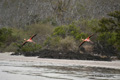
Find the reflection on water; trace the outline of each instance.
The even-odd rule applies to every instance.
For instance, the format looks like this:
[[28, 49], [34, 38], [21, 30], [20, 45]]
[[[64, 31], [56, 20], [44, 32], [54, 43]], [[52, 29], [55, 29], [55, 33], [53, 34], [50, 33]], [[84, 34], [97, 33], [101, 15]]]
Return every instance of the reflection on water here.
[[0, 61], [0, 80], [120, 80], [120, 70], [105, 69], [99, 68], [94, 68], [78, 66], [70, 65], [53, 64], [33, 62], [26, 62], [10, 61]]

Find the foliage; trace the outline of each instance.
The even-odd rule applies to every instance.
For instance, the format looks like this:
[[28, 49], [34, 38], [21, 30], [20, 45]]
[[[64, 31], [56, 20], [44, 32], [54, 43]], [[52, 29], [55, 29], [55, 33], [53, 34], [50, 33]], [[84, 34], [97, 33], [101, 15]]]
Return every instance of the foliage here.
[[93, 33], [97, 26], [98, 27], [99, 27], [98, 22], [99, 24], [99, 20], [97, 19], [90, 19], [92, 20], [86, 19], [81, 19], [78, 21], [74, 21], [73, 24], [77, 26], [79, 26], [81, 32], [88, 33], [89, 34]]
[[9, 45], [14, 42], [14, 40], [15, 42], [17, 38], [15, 38], [17, 37], [12, 34], [13, 33], [12, 29], [8, 28], [1, 28], [0, 31], [0, 47], [1, 51], [2, 51], [6, 50], [7, 52], [6, 48], [7, 46], [11, 46]]
[[68, 51], [71, 50], [69, 51], [74, 51], [78, 49], [75, 38], [71, 37], [73, 36], [68, 36], [64, 38], [60, 37], [61, 36], [57, 36], [55, 37], [48, 37], [46, 41], [44, 42], [45, 46], [46, 46], [50, 49], [59, 50], [64, 51]]
[[27, 44], [20, 49], [21, 52], [32, 52], [39, 51], [42, 47], [40, 46], [42, 45], [29, 43]]
[[110, 45], [116, 47], [119, 51], [120, 49], [120, 11], [116, 11], [108, 14], [109, 16], [109, 18], [102, 18], [99, 23], [99, 26], [101, 27], [96, 28], [96, 32], [100, 32], [100, 36], [99, 34], [98, 38], [101, 42], [107, 44], [105, 45]]
[[1, 46], [3, 45], [1, 44], [6, 45], [4, 44], [9, 45], [13, 39], [12, 32], [12, 30], [8, 28], [1, 28], [0, 31], [0, 45], [1, 43], [0, 47]]
[[76, 43], [78, 42], [79, 44], [81, 40], [82, 41], [81, 39], [83, 39], [87, 37], [88, 35], [85, 33], [81, 32], [79, 27], [76, 26], [76, 23], [71, 23], [73, 24], [59, 26], [54, 28], [54, 30], [51, 36], [46, 39], [44, 43], [44, 45], [50, 48], [50, 49], [54, 49], [66, 51], [69, 50], [74, 51], [78, 49], [77, 45], [78, 46]]
[[44, 45], [48, 48], [49, 46], [50, 49], [54, 49], [66, 51], [69, 50], [74, 51], [78, 49], [78, 44], [75, 43], [79, 43], [83, 40], [81, 39], [84, 39], [89, 35], [85, 33], [80, 30], [80, 27], [76, 27], [79, 25], [77, 23], [73, 22], [72, 24], [59, 26], [54, 28], [53, 32], [50, 37], [49, 37], [44, 41]]
[[21, 51], [32, 51], [32, 50], [34, 51], [40, 49], [41, 49], [42, 46], [41, 45], [43, 45], [43, 41], [46, 40], [47, 37], [52, 33], [53, 29], [52, 25], [45, 23], [47, 24], [40, 23], [36, 23], [38, 24], [34, 24], [27, 26], [26, 26], [23, 28], [18, 28], [14, 27], [10, 28], [1, 28], [0, 31], [0, 41], [1, 51], [14, 51], [12, 52], [19, 50], [19, 49], [23, 42], [25, 38], [27, 39], [31, 37], [32, 35], [37, 33], [37, 35], [34, 39], [34, 41], [38, 44], [40, 45], [35, 45], [30, 44], [32, 45], [29, 44], [25, 45], [24, 48], [21, 49]]
[[36, 23], [38, 24], [32, 24], [27, 26], [26, 25], [24, 29], [27, 33], [33, 35], [31, 34], [35, 34], [38, 33], [36, 34], [46, 35], [52, 32], [53, 27], [49, 24], [45, 23], [47, 24], [40, 23]]
[[22, 40], [26, 37], [28, 36], [27, 31], [26, 32], [23, 28], [19, 28], [13, 27], [11, 28], [12, 32], [12, 35], [16, 37], [16, 42], [18, 42]]
[[12, 32], [11, 29], [3, 28], [1, 28], [0, 31], [0, 42], [7, 42], [5, 41], [9, 38], [7, 37], [11, 37]]
[[14, 52], [18, 49], [17, 48], [14, 42], [11, 42], [11, 44], [7, 46], [5, 46], [2, 48], [2, 52]]
[[53, 26], [49, 24], [37, 23], [39, 24], [33, 24], [25, 27], [27, 28], [25, 29], [27, 36], [28, 34], [27, 38], [31, 37], [31, 35], [36, 34], [38, 35], [34, 38], [34, 40], [35, 42], [39, 44], [44, 45], [43, 40], [44, 42], [47, 38], [48, 37], [50, 36], [53, 31]]
[[74, 38], [70, 36], [68, 36], [65, 38], [60, 40], [59, 50], [66, 51], [77, 51], [78, 50], [78, 46]]
[[59, 26], [61, 27], [56, 27], [53, 32], [53, 36], [58, 36], [65, 37], [66, 30], [64, 30], [68, 27], [64, 26]]
[[68, 36], [72, 36], [77, 40], [81, 40], [81, 38], [84, 38], [88, 35], [84, 33], [82, 33], [80, 32], [80, 28], [79, 27], [75, 27], [77, 26], [73, 23], [72, 24], [63, 26], [56, 27], [54, 30], [52, 35], [55, 36], [59, 36], [63, 38], [67, 37]]
[[44, 45], [45, 46], [49, 47], [51, 49], [58, 49], [60, 42], [60, 41], [62, 38], [58, 36], [54, 37], [49, 37], [45, 40]]
[[[18, 40], [16, 45], [19, 49], [20, 45], [24, 42], [22, 42], [25, 37], [27, 39], [31, 37], [31, 35], [36, 34], [38, 35], [33, 39], [37, 44], [30, 43], [26, 44], [22, 49], [21, 47], [21, 51], [25, 52], [36, 51], [40, 50], [42, 47], [41, 45], [43, 45], [43, 41], [46, 40], [47, 37], [51, 34], [53, 30], [52, 31], [53, 27], [51, 25], [46, 23], [47, 24], [39, 23], [38, 24], [34, 24], [27, 26], [23, 29], [23, 33], [21, 30], [22, 33], [21, 34], [25, 33], [23, 34], [26, 34], [22, 36], [24, 37], [20, 37], [23, 39]], [[21, 36], [23, 35], [18, 34]]]
[[49, 42], [53, 39], [51, 37], [47, 37], [45, 41], [44, 42], [44, 46], [48, 46], [52, 43]]

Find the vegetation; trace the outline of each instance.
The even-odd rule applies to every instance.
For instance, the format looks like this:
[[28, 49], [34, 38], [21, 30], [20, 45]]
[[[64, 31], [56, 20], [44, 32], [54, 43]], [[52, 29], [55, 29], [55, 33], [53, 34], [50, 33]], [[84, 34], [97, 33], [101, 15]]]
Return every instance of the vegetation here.
[[6, 28], [1, 28], [0, 31], [0, 51], [4, 51], [4, 47], [5, 49], [6, 47], [11, 45], [12, 43], [12, 42], [16, 41], [16, 36], [12, 35], [13, 31], [12, 33], [12, 29]]
[[[37, 23], [39, 24], [33, 24], [29, 26], [25, 26], [24, 28], [18, 28], [14, 27], [10, 28], [1, 28], [0, 31], [0, 51], [18, 51], [16, 50], [22, 51], [26, 51], [24, 52], [29, 51], [33, 51], [37, 50], [36, 51], [40, 49], [41, 47], [42, 44], [43, 46], [43, 41], [46, 40], [47, 37], [52, 33], [53, 29], [53, 27], [51, 25], [47, 24]], [[30, 38], [33, 34], [36, 34], [37, 32], [37, 35], [34, 40], [37, 44], [33, 45], [29, 43], [24, 46], [24, 47], [19, 50], [20, 47], [24, 41], [25, 37], [26, 39]]]
[[120, 15], [119, 11], [116, 11], [111, 13], [107, 14], [111, 17], [107, 18], [103, 18], [100, 20], [99, 21], [94, 19], [92, 20], [85, 20], [76, 21], [68, 25], [63, 25], [55, 27], [48, 23], [38, 23], [27, 26], [26, 26], [23, 28], [18, 28], [14, 27], [10, 28], [1, 28], [0, 31], [0, 43], [1, 51], [14, 51], [18, 50], [20, 46], [23, 42], [23, 41], [24, 38], [28, 38], [32, 35], [36, 33], [37, 33], [37, 35], [34, 40], [34, 41], [38, 43], [38, 45], [29, 43], [22, 48], [21, 49], [20, 51], [26, 52], [27, 51], [38, 51], [42, 48], [46, 48], [56, 50], [67, 51], [71, 50], [72, 51], [77, 51], [78, 49], [79, 44], [76, 43], [79, 43], [83, 40], [80, 40], [85, 38], [90, 34], [91, 34], [95, 32], [97, 33], [95, 38], [94, 39], [96, 38], [96, 40], [92, 40], [97, 44], [99, 44], [95, 47], [102, 45], [102, 50], [104, 54], [109, 52], [105, 52], [110, 50], [108, 49], [115, 49], [112, 51], [119, 50], [120, 50], [120, 46], [119, 45], [120, 43], [119, 38], [120, 32], [119, 27], [120, 29], [119, 20], [119, 15]]
[[107, 15], [106, 14], [113, 11], [118, 10], [120, 9], [120, 4], [119, 6], [120, 0], [91, 0], [93, 1], [87, 0], [30, 0], [32, 1], [24, 0], [0, 0], [0, 27], [8, 26], [13, 27], [21, 27], [19, 28], [26, 26], [24, 25], [28, 25], [35, 24], [41, 22], [49, 22], [54, 25], [63, 25], [72, 23], [73, 21], [85, 19], [90, 19], [88, 20], [95, 19], [99, 19], [103, 16], [107, 17]]
[[70, 36], [67, 36], [67, 37], [63, 39], [60, 41], [59, 50], [64, 51], [62, 52], [70, 51], [77, 52], [78, 50], [78, 46], [74, 38]]
[[41, 47], [42, 49], [41, 45], [37, 44], [28, 43], [30, 44], [26, 44], [26, 45], [22, 47], [20, 51], [25, 52], [33, 52], [40, 51]]
[[52, 35], [55, 36], [59, 36], [63, 38], [67, 37], [68, 36], [72, 36], [77, 40], [81, 40], [79, 39], [84, 38], [88, 36], [87, 34], [81, 32], [80, 27], [78, 27], [74, 24], [76, 23], [71, 23], [73, 24], [62, 26], [56, 27], [54, 30]]
[[120, 50], [120, 11], [114, 11], [116, 12], [112, 12], [108, 14], [109, 18], [102, 18], [99, 22], [99, 26], [101, 27], [96, 28], [96, 30], [94, 31], [99, 32], [98, 38], [101, 44], [105, 47], [109, 47], [109, 46], [117, 49], [114, 50]]
[[[12, 51], [17, 52], [15, 51], [26, 52], [36, 52], [41, 50], [42, 49], [46, 49], [62, 51], [68, 52], [66, 51], [71, 51], [75, 52], [76, 51], [81, 51], [78, 47], [82, 40], [83, 39], [94, 33], [95, 33], [94, 37], [92, 37], [92, 42], [93, 40], [94, 44], [92, 44], [92, 52], [95, 53], [104, 55], [105, 54], [109, 55], [110, 54], [119, 53], [120, 49], [120, 11], [117, 11], [120, 9], [120, 5], [117, 4], [120, 3], [120, 1], [118, 0], [114, 1], [114, 0], [107, 1], [103, 0], [94, 0], [92, 1], [86, 0], [87, 1], [81, 0], [36, 0], [26, 1], [22, 0], [18, 1], [12, 0], [1, 0], [0, 7], [1, 11], [0, 12], [0, 51]], [[21, 44], [24, 42], [24, 38], [28, 39], [29, 38], [34, 34], [38, 34], [37, 35], [33, 40], [38, 44], [33, 44], [29, 43], [24, 46], [20, 48]], [[83, 44], [82, 48], [85, 48]]]
[[54, 28], [53, 32], [50, 37], [47, 38], [44, 44], [46, 44], [44, 45], [50, 48], [50, 49], [54, 49], [64, 51], [75, 51], [76, 50], [77, 52], [78, 48], [78, 45], [80, 45], [76, 43], [78, 42], [79, 44], [82, 38], [86, 38], [88, 35], [80, 31], [80, 27], [78, 27], [73, 23], [69, 25], [65, 25], [59, 26]]

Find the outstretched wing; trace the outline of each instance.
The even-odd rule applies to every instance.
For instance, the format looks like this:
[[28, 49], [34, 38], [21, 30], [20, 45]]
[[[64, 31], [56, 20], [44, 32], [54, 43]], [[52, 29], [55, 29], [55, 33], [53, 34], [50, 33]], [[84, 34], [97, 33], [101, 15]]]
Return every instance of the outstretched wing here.
[[34, 34], [31, 38], [30, 36], [30, 39], [34, 39], [32, 38], [34, 37], [38, 34]]
[[93, 34], [89, 36], [88, 35], [87, 39], [93, 36], [95, 34]]
[[84, 43], [86, 42], [84, 41], [80, 43], [79, 47]]
[[22, 45], [21, 47], [25, 45], [27, 42], [26, 40]]

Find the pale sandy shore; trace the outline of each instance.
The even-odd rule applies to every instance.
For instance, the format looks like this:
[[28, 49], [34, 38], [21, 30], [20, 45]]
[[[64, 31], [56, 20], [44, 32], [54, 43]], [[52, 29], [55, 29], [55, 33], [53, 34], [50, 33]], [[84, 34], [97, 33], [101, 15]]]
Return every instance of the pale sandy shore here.
[[60, 64], [64, 65], [77, 66], [92, 67], [106, 68], [115, 69], [120, 69], [120, 60], [118, 61], [92, 61], [88, 60], [90, 61], [86, 60], [73, 60], [59, 59], [49, 59], [43, 58], [31, 57], [17, 56], [9, 55], [12, 53], [8, 52], [10, 53], [5, 52], [7, 53], [0, 53], [0, 61], [7, 61], [5, 60], [10, 61], [18, 61], [33, 62], [41, 62], [51, 64], [57, 65]]

